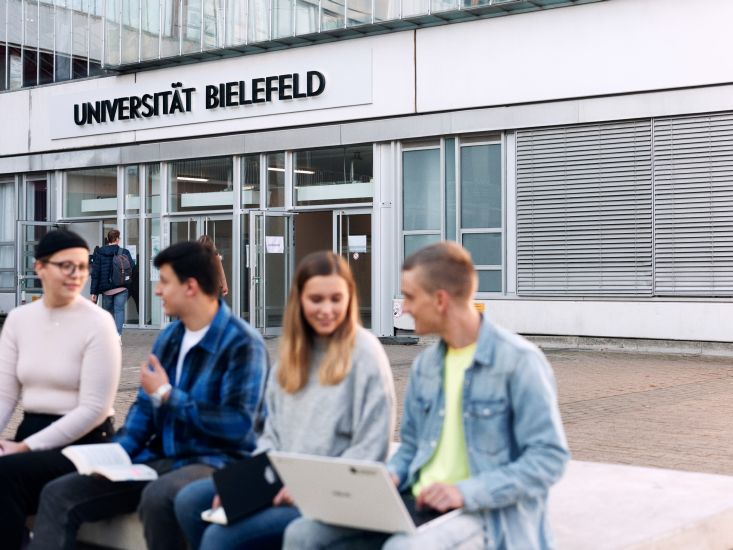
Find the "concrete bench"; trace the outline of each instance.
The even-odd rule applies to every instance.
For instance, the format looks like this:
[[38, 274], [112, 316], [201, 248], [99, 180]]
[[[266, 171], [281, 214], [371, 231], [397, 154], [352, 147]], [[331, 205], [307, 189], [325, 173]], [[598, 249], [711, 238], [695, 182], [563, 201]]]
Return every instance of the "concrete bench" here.
[[[551, 491], [549, 506], [550, 521], [558, 550], [678, 550], [686, 549], [725, 550], [733, 548], [733, 477], [630, 466], [571, 461], [564, 477]], [[135, 513], [106, 521], [83, 525], [78, 540], [112, 548], [135, 550], [145, 548], [141, 525]]]
[[550, 524], [553, 530], [558, 549], [563, 550], [632, 550], [725, 550], [733, 548], [733, 477], [631, 466], [571, 461], [564, 477], [551, 491], [549, 506]]

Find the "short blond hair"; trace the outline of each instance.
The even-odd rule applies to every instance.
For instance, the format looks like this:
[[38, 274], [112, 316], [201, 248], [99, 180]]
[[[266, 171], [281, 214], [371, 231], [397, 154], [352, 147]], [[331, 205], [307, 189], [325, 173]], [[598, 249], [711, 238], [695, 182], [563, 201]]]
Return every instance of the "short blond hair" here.
[[476, 291], [477, 285], [476, 274], [470, 253], [455, 242], [443, 241], [425, 247], [410, 255], [405, 261], [402, 268], [403, 271], [410, 271], [419, 267], [419, 278], [423, 287], [431, 293], [441, 289], [453, 297], [461, 299], [470, 299]]

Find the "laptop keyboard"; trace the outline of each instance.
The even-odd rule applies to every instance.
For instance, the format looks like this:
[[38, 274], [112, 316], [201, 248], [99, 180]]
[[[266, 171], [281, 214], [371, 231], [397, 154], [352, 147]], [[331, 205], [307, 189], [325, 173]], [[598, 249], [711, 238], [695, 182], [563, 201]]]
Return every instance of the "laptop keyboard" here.
[[401, 493], [401, 497], [407, 510], [411, 517], [416, 527], [418, 527], [443, 515], [442, 513], [430, 508], [424, 507], [418, 510], [416, 506], [416, 498], [410, 493]]

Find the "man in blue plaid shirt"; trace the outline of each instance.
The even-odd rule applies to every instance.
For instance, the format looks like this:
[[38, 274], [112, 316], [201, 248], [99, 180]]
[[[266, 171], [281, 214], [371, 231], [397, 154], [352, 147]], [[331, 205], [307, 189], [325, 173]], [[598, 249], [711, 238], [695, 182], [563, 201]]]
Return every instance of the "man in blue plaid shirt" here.
[[254, 450], [256, 443], [255, 426], [260, 419], [263, 392], [268, 370], [267, 352], [261, 336], [242, 320], [234, 316], [218, 295], [218, 276], [215, 253], [198, 243], [182, 242], [165, 249], [153, 260], [161, 275], [155, 293], [161, 297], [166, 314], [179, 318], [161, 332], [147, 361], [141, 365], [141, 389], [123, 427], [114, 438], [136, 463], [146, 463], [158, 472], [159, 478], [153, 482], [137, 481], [113, 482], [104, 478], [74, 474], [62, 476], [44, 488], [34, 526], [33, 548], [74, 548], [77, 531], [82, 522], [96, 521], [137, 509], [143, 522], [148, 548], [162, 549], [186, 547], [173, 511], [173, 502], [178, 491], [192, 481], [210, 475], [213, 470]]

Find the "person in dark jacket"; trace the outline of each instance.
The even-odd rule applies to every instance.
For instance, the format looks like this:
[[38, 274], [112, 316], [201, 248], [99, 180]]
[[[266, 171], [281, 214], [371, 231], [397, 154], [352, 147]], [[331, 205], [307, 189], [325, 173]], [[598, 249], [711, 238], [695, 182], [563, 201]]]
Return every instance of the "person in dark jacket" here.
[[91, 300], [96, 303], [100, 294], [102, 295], [102, 307], [112, 315], [115, 321], [118, 334], [121, 335], [125, 314], [125, 305], [129, 296], [129, 292], [127, 286], [112, 283], [113, 260], [116, 255], [123, 255], [127, 257], [130, 267], [134, 267], [134, 261], [129, 251], [119, 246], [120, 232], [114, 229], [108, 232], [108, 245], [102, 247], [95, 250], [91, 275]]

